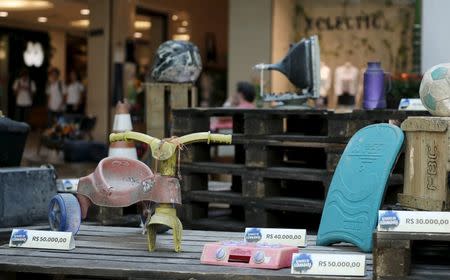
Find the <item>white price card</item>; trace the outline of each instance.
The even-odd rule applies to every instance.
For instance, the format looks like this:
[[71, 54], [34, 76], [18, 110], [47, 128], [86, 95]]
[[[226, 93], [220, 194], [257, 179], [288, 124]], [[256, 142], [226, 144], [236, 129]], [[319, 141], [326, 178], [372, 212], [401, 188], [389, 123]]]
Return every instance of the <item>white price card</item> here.
[[425, 111], [427, 110], [424, 106], [420, 98], [402, 98], [399, 104], [398, 110], [416, 111]]
[[365, 260], [366, 256], [362, 254], [316, 253], [301, 252], [293, 254], [291, 268], [291, 273], [294, 274], [319, 275], [348, 276], [365, 276]]
[[270, 228], [246, 228], [244, 238], [246, 242], [256, 243], [277, 244], [294, 246], [301, 247], [306, 247], [306, 229], [292, 229]]
[[58, 192], [76, 192], [77, 190], [79, 179], [58, 179], [57, 182], [57, 188]]
[[9, 245], [10, 247], [27, 248], [51, 249], [60, 250], [71, 250], [75, 248], [75, 244], [72, 232], [46, 231], [39, 230], [17, 229], [13, 229], [10, 240]]
[[413, 211], [402, 211], [384, 210], [380, 210], [378, 217], [378, 231], [410, 232], [442, 233], [450, 233], [450, 212]]

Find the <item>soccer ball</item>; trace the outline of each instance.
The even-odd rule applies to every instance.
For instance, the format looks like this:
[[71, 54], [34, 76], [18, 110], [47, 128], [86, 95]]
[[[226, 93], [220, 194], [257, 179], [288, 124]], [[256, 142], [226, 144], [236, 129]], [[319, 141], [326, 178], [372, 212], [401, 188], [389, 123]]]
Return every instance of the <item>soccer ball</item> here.
[[202, 64], [198, 48], [193, 43], [182, 41], [167, 41], [160, 45], [156, 53], [154, 63], [152, 68], [151, 77], [153, 81], [158, 82], [185, 83], [194, 83], [199, 76], [202, 69]]
[[436, 65], [429, 69], [424, 75], [422, 79], [419, 91], [421, 100], [423, 104], [432, 115], [446, 117], [450, 116], [450, 63]]

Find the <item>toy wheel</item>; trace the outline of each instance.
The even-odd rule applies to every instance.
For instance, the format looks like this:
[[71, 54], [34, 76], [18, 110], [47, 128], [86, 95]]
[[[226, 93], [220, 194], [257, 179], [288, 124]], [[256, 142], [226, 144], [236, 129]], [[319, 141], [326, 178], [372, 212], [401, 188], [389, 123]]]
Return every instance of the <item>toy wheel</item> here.
[[60, 231], [71, 232], [75, 234], [78, 232], [81, 222], [81, 211], [79, 203], [77, 199], [74, 195], [66, 193], [62, 193], [54, 196], [51, 200], [49, 206], [49, 221], [51, 230], [56, 231]]

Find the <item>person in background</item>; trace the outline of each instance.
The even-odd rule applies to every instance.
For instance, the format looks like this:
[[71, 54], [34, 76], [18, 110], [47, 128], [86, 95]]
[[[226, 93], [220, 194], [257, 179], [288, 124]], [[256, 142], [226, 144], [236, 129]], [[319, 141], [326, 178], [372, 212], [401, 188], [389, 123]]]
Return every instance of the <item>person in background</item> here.
[[46, 93], [48, 97], [48, 127], [51, 127], [54, 122], [59, 118], [64, 110], [64, 96], [65, 88], [64, 84], [60, 79], [60, 71], [56, 68], [52, 68], [49, 72], [49, 80], [47, 86]]
[[247, 82], [238, 82], [237, 87], [237, 94], [236, 92], [237, 98], [237, 108], [250, 109], [251, 109], [255, 108], [255, 104], [253, 103], [255, 99], [255, 88], [251, 83]]
[[23, 122], [27, 122], [29, 114], [31, 110], [32, 104], [32, 100], [33, 96], [36, 91], [36, 86], [34, 82], [30, 79], [28, 70], [25, 68], [20, 71], [19, 76], [13, 83], [13, 90], [16, 97], [16, 110], [15, 114], [16, 120]]
[[84, 89], [83, 85], [80, 81], [79, 75], [75, 71], [71, 71], [69, 74], [69, 84], [67, 85], [66, 94], [66, 112], [69, 113], [73, 114], [77, 113], [81, 113]]
[[[223, 107], [231, 108], [252, 109], [256, 107], [253, 102], [255, 99], [255, 87], [251, 83], [242, 81], [237, 83], [236, 93], [229, 97], [227, 101], [224, 103]], [[232, 118], [228, 117], [221, 117], [212, 119], [210, 127], [211, 131], [216, 131], [222, 129], [232, 129], [233, 125]]]

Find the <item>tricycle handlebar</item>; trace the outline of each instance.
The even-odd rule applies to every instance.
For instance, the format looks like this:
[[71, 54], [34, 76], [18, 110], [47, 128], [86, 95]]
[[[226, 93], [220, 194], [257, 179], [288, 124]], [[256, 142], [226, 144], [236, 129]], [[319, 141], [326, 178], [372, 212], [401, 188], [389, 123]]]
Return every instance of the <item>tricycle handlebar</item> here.
[[178, 138], [160, 140], [160, 139], [141, 133], [130, 131], [126, 132], [120, 133], [111, 133], [109, 138], [110, 142], [123, 141], [134, 140], [146, 143], [150, 146], [152, 152], [152, 156], [156, 159], [161, 160], [165, 160], [171, 157], [176, 150], [179, 144], [188, 144], [200, 142], [215, 143], [231, 144], [232, 140], [232, 136], [223, 134], [212, 134], [209, 132], [192, 133]]

